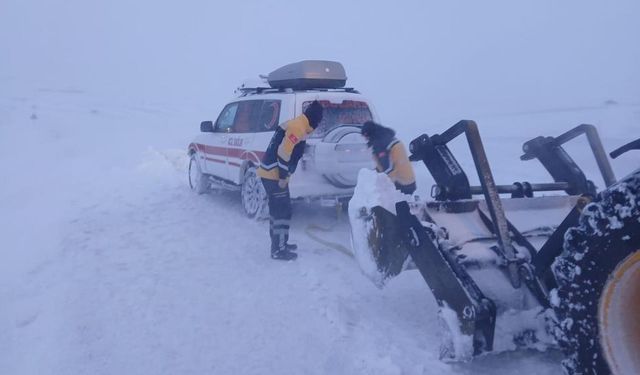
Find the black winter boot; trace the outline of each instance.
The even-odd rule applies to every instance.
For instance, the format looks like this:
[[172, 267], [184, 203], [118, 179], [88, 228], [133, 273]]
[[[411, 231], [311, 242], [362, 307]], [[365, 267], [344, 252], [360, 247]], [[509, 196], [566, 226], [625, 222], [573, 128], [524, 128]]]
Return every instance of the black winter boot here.
[[287, 251], [294, 251], [298, 249], [298, 248], [297, 244], [290, 243], [286, 243], [285, 246]]
[[272, 259], [289, 261], [290, 260], [294, 260], [297, 258], [297, 254], [288, 250], [284, 249], [284, 250], [271, 251], [271, 257]]
[[284, 238], [285, 238], [285, 249], [288, 251], [293, 251], [297, 250], [298, 246], [296, 244], [290, 243], [289, 242], [289, 236], [287, 233]]

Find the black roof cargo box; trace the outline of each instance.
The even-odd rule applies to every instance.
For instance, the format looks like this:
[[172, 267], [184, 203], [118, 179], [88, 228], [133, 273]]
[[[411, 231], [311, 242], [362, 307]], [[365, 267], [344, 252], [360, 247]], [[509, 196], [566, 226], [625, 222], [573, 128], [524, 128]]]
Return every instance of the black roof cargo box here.
[[268, 83], [273, 88], [290, 88], [294, 90], [301, 90], [317, 88], [322, 89], [337, 89], [345, 86], [347, 78], [344, 68], [341, 63], [332, 61], [316, 60], [306, 60], [290, 64], [275, 70], [268, 75]]

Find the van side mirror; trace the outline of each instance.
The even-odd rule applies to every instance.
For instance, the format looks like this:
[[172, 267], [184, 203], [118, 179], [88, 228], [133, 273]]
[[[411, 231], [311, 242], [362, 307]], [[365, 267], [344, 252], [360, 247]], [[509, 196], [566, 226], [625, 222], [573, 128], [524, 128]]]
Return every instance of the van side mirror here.
[[211, 121], [202, 121], [200, 125], [200, 131], [203, 132], [213, 132], [213, 122]]

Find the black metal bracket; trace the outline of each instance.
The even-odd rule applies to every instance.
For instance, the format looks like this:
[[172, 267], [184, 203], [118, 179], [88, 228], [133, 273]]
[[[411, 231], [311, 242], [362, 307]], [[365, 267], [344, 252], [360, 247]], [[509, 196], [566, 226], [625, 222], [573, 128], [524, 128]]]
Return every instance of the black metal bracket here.
[[609, 154], [614, 159], [623, 154], [629, 151], [634, 150], [640, 150], [640, 139], [636, 140], [624, 145], [621, 147], [613, 151]]
[[[463, 120], [458, 123], [441, 135], [436, 134], [431, 136], [424, 134], [414, 139], [410, 144], [410, 161], [423, 161], [436, 183], [432, 188], [431, 195], [437, 201], [451, 201], [469, 199], [474, 195], [484, 195], [484, 186], [471, 186], [466, 174], [447, 146], [449, 142], [464, 132], [469, 142], [472, 155], [482, 183], [485, 179], [480, 175], [484, 173], [485, 168], [481, 167], [482, 171], [478, 170], [478, 165], [488, 164], [481, 161], [486, 158], [483, 149], [476, 145], [483, 146], [478, 135], [473, 135], [475, 131], [466, 131], [465, 125], [474, 121]], [[563, 180], [549, 183], [516, 182], [510, 185], [494, 185], [498, 194], [511, 194], [511, 198], [533, 197], [533, 192], [558, 191], [568, 191], [573, 185]], [[573, 170], [576, 174], [584, 176], [580, 170], [568, 156], [564, 159], [555, 158], [558, 160], [569, 160], [560, 167], [554, 167], [563, 169], [557, 174], [562, 175], [565, 170]], [[585, 186], [591, 186], [584, 177], [581, 183]], [[550, 152], [544, 151], [545, 156]]]
[[523, 143], [523, 154], [520, 158], [524, 160], [538, 159], [551, 175], [556, 183], [568, 183], [567, 194], [572, 195], [588, 194], [595, 195], [596, 189], [592, 182], [587, 179], [582, 171], [561, 146], [567, 142], [583, 134], [586, 136], [606, 186], [613, 184], [616, 179], [595, 126], [587, 124], [582, 124], [556, 137], [544, 137], [540, 136]]
[[440, 201], [451, 200], [470, 199], [472, 195], [470, 185], [467, 176], [445, 143], [438, 143], [434, 142], [434, 138], [424, 134], [414, 139], [410, 144], [410, 160], [415, 161], [422, 160], [437, 184], [432, 189], [432, 197]]

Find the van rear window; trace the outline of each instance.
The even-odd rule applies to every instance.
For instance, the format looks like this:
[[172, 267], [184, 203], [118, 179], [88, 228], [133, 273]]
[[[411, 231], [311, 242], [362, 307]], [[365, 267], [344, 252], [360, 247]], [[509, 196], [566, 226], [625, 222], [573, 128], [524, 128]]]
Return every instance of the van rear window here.
[[[309, 136], [313, 138], [322, 138], [333, 129], [342, 125], [352, 125], [361, 126], [364, 122], [372, 120], [372, 115], [367, 103], [361, 101], [345, 100], [341, 103], [335, 103], [320, 100], [324, 110], [323, 119], [316, 130]], [[310, 105], [312, 101], [307, 101], [302, 104], [303, 111]]]

